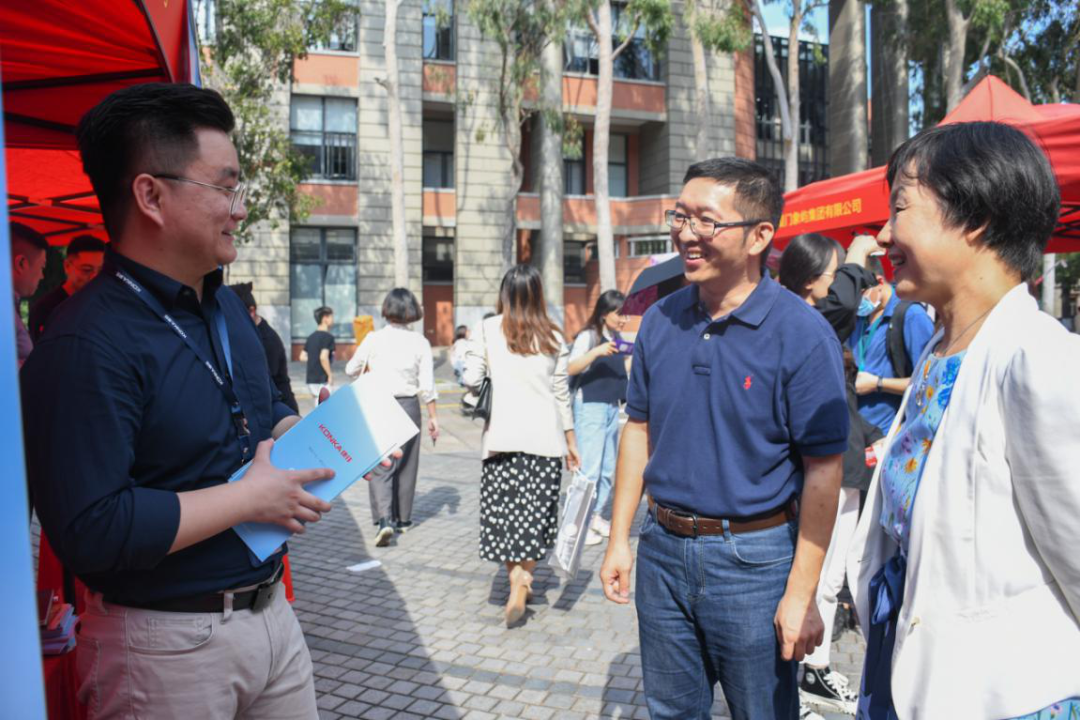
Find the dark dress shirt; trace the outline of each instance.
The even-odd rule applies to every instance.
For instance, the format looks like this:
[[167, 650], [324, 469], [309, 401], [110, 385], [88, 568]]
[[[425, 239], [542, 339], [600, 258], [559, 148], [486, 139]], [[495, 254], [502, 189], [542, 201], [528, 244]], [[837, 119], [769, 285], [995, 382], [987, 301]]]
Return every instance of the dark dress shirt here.
[[30, 308], [28, 320], [30, 336], [34, 343], [38, 343], [51, 316], [58, 306], [70, 297], [62, 284], [38, 299]]
[[842, 454], [847, 446], [849, 420], [845, 394], [841, 348], [835, 333], [819, 312], [766, 275], [739, 308], [714, 321], [702, 306], [697, 286], [692, 285], [662, 299], [645, 313], [635, 343], [626, 410], [632, 420], [647, 421], [651, 454], [644, 473], [645, 490], [661, 505], [714, 518], [746, 517], [777, 509], [803, 490], [803, 457], [819, 457]]
[[119, 267], [151, 293], [224, 376], [228, 369], [212, 343], [214, 305], [219, 305], [228, 329], [236, 393], [246, 414], [253, 446], [270, 437], [273, 426], [293, 411], [279, 401], [268, 373], [264, 351], [246, 308], [233, 292], [223, 287], [221, 270], [206, 275], [201, 303], [193, 289], [108, 250], [103, 272], [55, 312], [47, 334], [21, 371], [26, 463], [42, 525], [61, 561], [90, 587], [114, 603], [131, 604], [184, 597], [254, 584], [270, 576], [281, 552], [259, 564], [231, 529], [169, 555], [180, 523], [179, 493], [223, 484], [242, 464], [241, 446], [224, 394], [190, 348], [115, 274]]
[[255, 325], [264, 348], [271, 377], [281, 396], [281, 401], [292, 409], [295, 413], [299, 413], [299, 408], [291, 387], [289, 373], [287, 352], [280, 336], [269, 324], [266, 319]]

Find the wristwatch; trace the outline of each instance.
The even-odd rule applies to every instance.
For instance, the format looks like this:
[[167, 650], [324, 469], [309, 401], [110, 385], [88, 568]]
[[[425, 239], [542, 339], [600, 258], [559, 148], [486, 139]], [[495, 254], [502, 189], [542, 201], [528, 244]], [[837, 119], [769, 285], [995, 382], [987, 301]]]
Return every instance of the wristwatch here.
[[878, 376], [876, 385], [876, 389], [878, 393], [883, 392], [883, 377]]

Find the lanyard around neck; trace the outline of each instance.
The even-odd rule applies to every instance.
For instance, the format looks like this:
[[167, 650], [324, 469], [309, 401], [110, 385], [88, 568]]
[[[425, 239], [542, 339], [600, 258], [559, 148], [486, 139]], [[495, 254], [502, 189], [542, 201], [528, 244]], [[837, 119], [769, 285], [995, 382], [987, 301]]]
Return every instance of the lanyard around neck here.
[[855, 359], [858, 370], [863, 371], [865, 367], [868, 349], [877, 330], [885, 316], [884, 311], [877, 319], [870, 323], [866, 330], [862, 333], [856, 345]]
[[[165, 309], [158, 300], [125, 272], [117, 268], [114, 275], [138, 297], [181, 339], [208, 371], [227, 402], [241, 448], [243, 463], [252, 458], [251, 447], [251, 436], [246, 417], [239, 399], [233, 387], [232, 374], [231, 347], [225, 321], [216, 301], [212, 310], [222, 353], [229, 372], [224, 378], [217, 368]], [[213, 345], [214, 337], [211, 332], [211, 341]]]

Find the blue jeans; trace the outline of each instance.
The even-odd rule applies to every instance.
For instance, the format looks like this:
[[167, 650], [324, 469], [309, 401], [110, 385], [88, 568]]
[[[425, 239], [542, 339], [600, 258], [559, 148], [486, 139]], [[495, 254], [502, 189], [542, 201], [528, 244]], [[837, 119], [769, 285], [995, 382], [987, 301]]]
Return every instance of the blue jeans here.
[[709, 720], [716, 682], [720, 683], [734, 720], [795, 720], [798, 716], [797, 663], [782, 660], [772, 623], [792, 564], [797, 534], [796, 521], [758, 532], [684, 538], [662, 528], [649, 512], [639, 535], [636, 587], [636, 600], [646, 701], [652, 720]]
[[597, 492], [596, 513], [599, 517], [607, 511], [607, 504], [611, 496], [613, 478], [617, 458], [619, 423], [618, 421], [619, 409], [616, 404], [606, 403], [583, 402], [577, 393], [573, 404], [575, 433], [582, 464], [581, 471], [584, 475], [596, 482]]

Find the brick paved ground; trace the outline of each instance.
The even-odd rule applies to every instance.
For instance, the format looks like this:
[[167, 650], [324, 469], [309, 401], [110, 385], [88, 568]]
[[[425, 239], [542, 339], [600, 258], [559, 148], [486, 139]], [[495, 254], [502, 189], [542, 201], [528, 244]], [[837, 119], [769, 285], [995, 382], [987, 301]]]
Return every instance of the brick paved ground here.
[[[336, 504], [335, 510], [290, 547], [297, 598], [295, 606], [314, 658], [320, 709], [324, 718], [487, 720], [491, 718], [648, 718], [643, 697], [635, 612], [632, 606], [616, 606], [604, 600], [596, 575], [604, 546], [587, 547], [579, 579], [566, 584], [541, 564], [534, 583], [535, 597], [523, 626], [508, 631], [502, 622], [507, 582], [505, 569], [477, 558], [480, 427], [456, 413], [453, 383], [441, 379], [443, 435], [436, 448], [424, 442], [414, 519], [418, 525], [387, 548], [375, 548], [367, 488], [354, 485]], [[835, 648], [833, 665], [856, 680], [862, 657], [862, 641], [853, 633], [845, 633]], [[357, 573], [347, 568], [374, 559], [382, 565]], [[299, 365], [294, 363], [294, 389], [306, 392]], [[714, 717], [728, 717], [722, 699], [714, 705]], [[302, 408], [311, 401], [299, 391]], [[444, 366], [436, 374], [448, 376]]]

